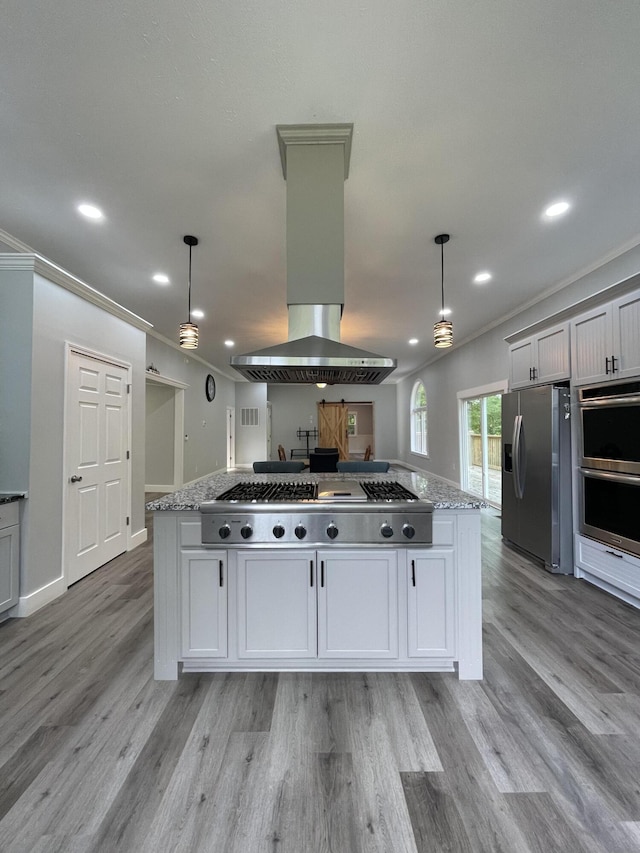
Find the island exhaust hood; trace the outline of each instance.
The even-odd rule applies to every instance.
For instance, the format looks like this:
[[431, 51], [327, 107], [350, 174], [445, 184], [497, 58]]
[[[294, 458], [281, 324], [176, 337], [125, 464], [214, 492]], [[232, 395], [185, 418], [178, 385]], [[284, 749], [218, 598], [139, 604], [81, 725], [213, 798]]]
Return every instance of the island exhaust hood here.
[[288, 342], [246, 354], [231, 357], [229, 364], [250, 381], [274, 383], [378, 384], [396, 368], [396, 360], [340, 343], [340, 322], [344, 301], [344, 182], [348, 175], [353, 124], [326, 125], [282, 125], [276, 127], [284, 177], [287, 183], [287, 278]]

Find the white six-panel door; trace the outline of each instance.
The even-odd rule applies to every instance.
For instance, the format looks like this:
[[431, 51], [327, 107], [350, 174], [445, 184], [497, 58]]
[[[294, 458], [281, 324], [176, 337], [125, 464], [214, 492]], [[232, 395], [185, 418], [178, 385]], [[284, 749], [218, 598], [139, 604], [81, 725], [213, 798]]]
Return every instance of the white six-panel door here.
[[68, 586], [127, 550], [128, 472], [127, 452], [128, 438], [128, 423], [127, 368], [70, 350], [68, 356], [67, 385], [67, 411], [65, 429], [65, 473], [66, 483], [65, 522], [65, 569]]

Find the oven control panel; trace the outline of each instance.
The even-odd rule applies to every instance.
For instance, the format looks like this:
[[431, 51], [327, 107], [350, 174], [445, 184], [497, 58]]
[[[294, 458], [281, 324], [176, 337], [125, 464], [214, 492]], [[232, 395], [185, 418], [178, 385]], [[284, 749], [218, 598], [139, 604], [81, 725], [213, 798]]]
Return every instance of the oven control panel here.
[[368, 510], [363, 512], [335, 513], [328, 511], [298, 514], [294, 512], [276, 513], [202, 513], [202, 542], [206, 545], [283, 545], [336, 544], [432, 544], [432, 513], [423, 511], [390, 512]]

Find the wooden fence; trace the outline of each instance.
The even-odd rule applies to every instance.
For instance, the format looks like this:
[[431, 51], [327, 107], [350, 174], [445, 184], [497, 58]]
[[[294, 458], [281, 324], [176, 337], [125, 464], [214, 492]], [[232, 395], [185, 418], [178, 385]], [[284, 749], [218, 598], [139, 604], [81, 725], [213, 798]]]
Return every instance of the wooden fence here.
[[[488, 467], [494, 469], [501, 469], [501, 435], [487, 435], [488, 457]], [[481, 466], [482, 462], [482, 449], [481, 434], [469, 433], [470, 459], [471, 466]]]

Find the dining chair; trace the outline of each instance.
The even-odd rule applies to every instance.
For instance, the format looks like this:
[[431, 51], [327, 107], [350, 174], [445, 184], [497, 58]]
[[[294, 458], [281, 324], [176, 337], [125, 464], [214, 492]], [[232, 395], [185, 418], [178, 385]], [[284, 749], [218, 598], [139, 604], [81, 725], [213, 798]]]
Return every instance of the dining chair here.
[[311, 473], [336, 472], [339, 455], [337, 449], [333, 453], [323, 452], [317, 453], [312, 451], [309, 456], [309, 468]]
[[386, 473], [391, 465], [388, 461], [376, 460], [366, 461], [362, 460], [346, 460], [337, 462], [337, 472]]
[[257, 461], [253, 463], [253, 469], [254, 473], [300, 473], [305, 467], [305, 463], [301, 461]]

